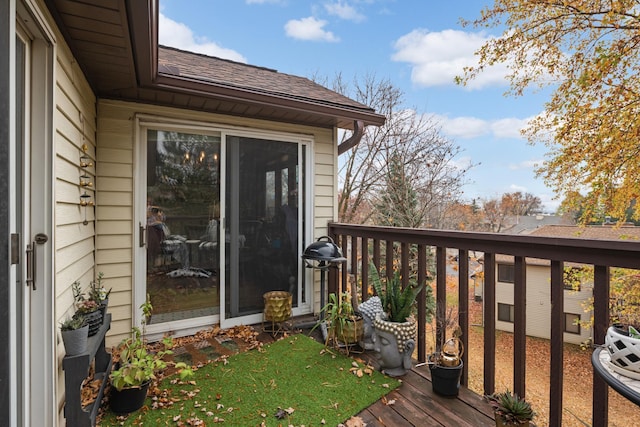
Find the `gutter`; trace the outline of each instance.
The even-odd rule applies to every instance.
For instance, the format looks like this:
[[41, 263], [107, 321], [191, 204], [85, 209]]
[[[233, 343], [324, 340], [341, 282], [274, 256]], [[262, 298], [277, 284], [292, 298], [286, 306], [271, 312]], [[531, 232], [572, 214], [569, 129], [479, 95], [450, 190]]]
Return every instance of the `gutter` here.
[[359, 144], [360, 141], [364, 134], [364, 130], [365, 126], [362, 120], [354, 120], [354, 128], [352, 136], [338, 145], [338, 155], [340, 155]]

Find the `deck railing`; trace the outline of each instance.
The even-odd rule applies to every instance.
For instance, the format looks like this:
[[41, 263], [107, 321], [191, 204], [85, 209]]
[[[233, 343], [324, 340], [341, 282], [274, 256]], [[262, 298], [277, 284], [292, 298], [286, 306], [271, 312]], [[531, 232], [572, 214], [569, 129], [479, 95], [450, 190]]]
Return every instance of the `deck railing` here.
[[[463, 330], [463, 345], [468, 349], [469, 323], [469, 251], [483, 252], [484, 262], [484, 291], [483, 298], [484, 320], [483, 390], [486, 395], [495, 391], [496, 331], [496, 254], [514, 256], [514, 303], [513, 390], [521, 396], [526, 396], [525, 374], [526, 370], [526, 258], [546, 259], [550, 262], [551, 303], [549, 425], [562, 426], [564, 302], [563, 269], [566, 262], [586, 264], [594, 266], [594, 313], [593, 339], [595, 344], [602, 344], [609, 324], [609, 301], [610, 267], [619, 267], [640, 269], [640, 242], [541, 237], [536, 236], [382, 227], [331, 223], [327, 232], [342, 249], [347, 260], [346, 266], [341, 270], [342, 280], [338, 281], [337, 271], [329, 275], [329, 292], [336, 292], [338, 283], [348, 283], [347, 277], [361, 283], [362, 299], [366, 300], [371, 293], [367, 272], [371, 262], [389, 272], [399, 267], [405, 284], [409, 276], [410, 262], [417, 266], [417, 283], [425, 283], [429, 269], [428, 262], [435, 255], [437, 319], [442, 317], [446, 308], [447, 292], [446, 287], [447, 249], [458, 249], [458, 322]], [[597, 427], [608, 425], [608, 411], [607, 384], [594, 373], [593, 385], [592, 426]], [[427, 359], [426, 346], [425, 298], [418, 298], [418, 332], [417, 353], [420, 363]], [[466, 385], [469, 376], [464, 371], [462, 381]], [[469, 356], [466, 352], [463, 356], [464, 366], [469, 366], [466, 360]], [[444, 331], [436, 331], [438, 337]]]

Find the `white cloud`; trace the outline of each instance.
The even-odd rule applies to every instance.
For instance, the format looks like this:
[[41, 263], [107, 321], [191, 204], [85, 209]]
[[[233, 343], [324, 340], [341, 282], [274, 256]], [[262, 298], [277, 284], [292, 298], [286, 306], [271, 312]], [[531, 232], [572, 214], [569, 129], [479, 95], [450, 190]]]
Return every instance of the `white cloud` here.
[[518, 163], [515, 163], [509, 164], [509, 169], [512, 170], [532, 169], [537, 166], [541, 164], [543, 160], [525, 160]]
[[449, 136], [457, 138], [470, 139], [485, 136], [489, 136], [500, 139], [523, 139], [520, 130], [526, 126], [530, 118], [523, 119], [513, 118], [505, 118], [491, 121], [482, 119], [475, 117], [466, 117], [464, 116], [451, 118], [445, 115], [435, 115], [435, 117], [442, 127], [442, 131]]
[[[454, 78], [463, 74], [463, 67], [477, 64], [475, 52], [490, 38], [482, 33], [472, 33], [456, 30], [446, 30], [439, 32], [430, 32], [424, 29], [416, 29], [398, 39], [394, 45], [396, 52], [392, 56], [392, 60], [409, 63], [412, 67], [412, 80], [415, 84], [426, 87], [432, 86], [455, 85]], [[507, 69], [506, 64], [499, 64], [485, 70], [468, 84], [468, 89], [479, 89], [489, 86], [504, 86], [508, 84], [506, 79]]]
[[205, 37], [197, 37], [187, 25], [174, 21], [160, 13], [159, 16], [159, 40], [160, 44], [173, 47], [184, 50], [231, 60], [239, 62], [246, 63], [247, 59], [241, 54], [231, 49], [225, 48], [209, 40]]
[[309, 17], [296, 20], [290, 20], [285, 25], [285, 31], [288, 36], [295, 39], [317, 41], [337, 42], [339, 39], [332, 32], [324, 30], [324, 27], [327, 23], [327, 21], [317, 19], [313, 17]]
[[444, 133], [452, 137], [457, 137], [465, 139], [469, 139], [488, 135], [491, 131], [491, 127], [488, 121], [473, 117], [462, 117], [450, 118], [446, 116], [439, 115], [436, 117], [441, 126]]
[[519, 185], [513, 184], [512, 183], [509, 187], [512, 193], [513, 192], [520, 192], [524, 193], [528, 192], [528, 191], [527, 187]]
[[350, 20], [356, 22], [360, 22], [365, 20], [365, 16], [360, 13], [353, 7], [347, 4], [340, 1], [335, 3], [328, 3], [324, 5], [325, 8], [329, 15], [333, 15], [337, 16], [342, 19], [346, 20]]
[[494, 135], [499, 138], [513, 138], [522, 139], [521, 130], [526, 127], [530, 119], [506, 118], [498, 120], [491, 122], [491, 128]]

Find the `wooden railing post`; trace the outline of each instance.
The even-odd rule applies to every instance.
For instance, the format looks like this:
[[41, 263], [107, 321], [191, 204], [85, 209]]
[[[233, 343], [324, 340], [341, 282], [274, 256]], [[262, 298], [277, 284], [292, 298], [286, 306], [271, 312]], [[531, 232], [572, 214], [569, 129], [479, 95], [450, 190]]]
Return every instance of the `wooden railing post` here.
[[[594, 316], [593, 339], [595, 345], [603, 345], [609, 322], [610, 275], [609, 267], [603, 266], [594, 266], [594, 287], [593, 291], [594, 305]], [[594, 371], [593, 374], [593, 385], [592, 414], [593, 427], [605, 427], [608, 423], [608, 387], [603, 378]]]
[[458, 297], [458, 305], [459, 309], [458, 316], [458, 323], [462, 330], [463, 334], [461, 338], [463, 346], [465, 350], [462, 357], [464, 367], [461, 379], [461, 384], [468, 385], [468, 351], [466, 351], [469, 347], [469, 254], [468, 250], [458, 250], [458, 284], [459, 288]]
[[426, 283], [426, 273], [427, 269], [426, 260], [426, 246], [421, 244], [417, 246], [418, 255], [417, 253], [418, 263], [417, 282], [418, 286], [424, 286], [418, 296], [417, 306], [418, 326], [418, 338], [417, 342], [418, 356], [418, 362], [422, 363], [426, 362], [426, 289], [423, 288], [431, 284]]
[[513, 372], [514, 392], [524, 398], [526, 395], [526, 386], [525, 382], [526, 376], [526, 270], [525, 259], [521, 255], [514, 258], [514, 344], [513, 353], [514, 361]]
[[550, 364], [550, 391], [549, 414], [549, 425], [556, 426], [562, 426], [563, 372], [563, 365], [564, 359], [563, 355], [564, 317], [564, 265], [562, 261], [551, 260], [551, 299]]
[[496, 305], [495, 282], [495, 271], [496, 269], [494, 253], [485, 253], [484, 256], [484, 348], [484, 394], [492, 394], [495, 390], [495, 360], [496, 338], [495, 334], [496, 316], [495, 309]]

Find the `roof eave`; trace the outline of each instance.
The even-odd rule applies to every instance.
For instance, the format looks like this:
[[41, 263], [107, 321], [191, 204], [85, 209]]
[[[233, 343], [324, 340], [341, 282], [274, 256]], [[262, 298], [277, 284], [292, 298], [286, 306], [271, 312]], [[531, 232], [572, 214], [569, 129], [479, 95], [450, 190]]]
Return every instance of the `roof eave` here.
[[382, 126], [387, 117], [375, 113], [373, 110], [365, 111], [333, 104], [316, 102], [309, 100], [289, 97], [273, 93], [266, 93], [256, 90], [229, 86], [213, 82], [206, 82], [160, 73], [155, 76], [150, 85], [154, 88], [218, 99], [235, 100], [263, 106], [276, 107], [288, 110], [308, 113], [332, 117], [338, 117], [349, 121], [360, 120], [366, 125]]

